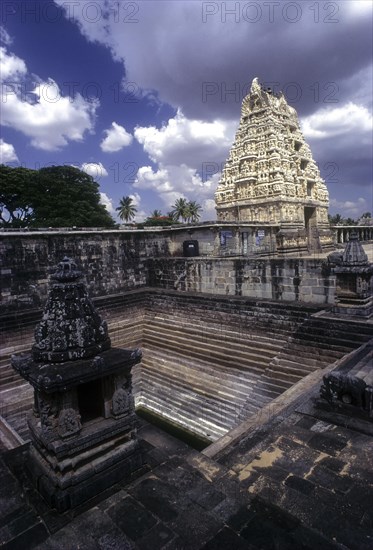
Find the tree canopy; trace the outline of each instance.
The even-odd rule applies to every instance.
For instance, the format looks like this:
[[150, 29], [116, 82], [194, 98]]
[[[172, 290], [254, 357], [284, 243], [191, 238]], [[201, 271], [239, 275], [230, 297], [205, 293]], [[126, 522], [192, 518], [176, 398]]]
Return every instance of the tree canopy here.
[[16, 168], [0, 165], [0, 175], [2, 182], [0, 193], [0, 224], [4, 227], [92, 227], [113, 227], [115, 222], [106, 209], [100, 202], [99, 186], [90, 175], [72, 166], [54, 166], [33, 170], [20, 167]]

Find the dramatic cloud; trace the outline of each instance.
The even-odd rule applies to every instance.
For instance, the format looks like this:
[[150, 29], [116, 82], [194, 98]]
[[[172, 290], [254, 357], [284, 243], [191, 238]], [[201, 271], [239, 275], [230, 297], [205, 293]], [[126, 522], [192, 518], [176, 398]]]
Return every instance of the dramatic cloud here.
[[116, 213], [115, 209], [113, 206], [113, 199], [110, 198], [106, 193], [102, 192], [100, 192], [100, 203], [104, 205], [107, 210], [111, 215], [115, 215]]
[[29, 87], [32, 81], [31, 76], [27, 74], [27, 69], [23, 60], [12, 54], [7, 52], [4, 48], [0, 48], [0, 55], [2, 86], [1, 100], [2, 106], [2, 124], [22, 133], [31, 139], [31, 143], [34, 147], [48, 151], [54, 151], [68, 144], [69, 141], [82, 141], [85, 133], [93, 129], [94, 118], [98, 102], [87, 102], [78, 93], [73, 99], [69, 97], [62, 97], [59, 87], [52, 79], [35, 81], [34, 77], [33, 87]]
[[[25, 76], [27, 72], [27, 68], [25, 63], [23, 60], [11, 53], [8, 53], [6, 47], [0, 47], [0, 69], [1, 80], [3, 84], [3, 94], [11, 93], [14, 89], [10, 86], [15, 82], [18, 83], [21, 78]], [[7, 79], [11, 79], [11, 82], [7, 83]]]
[[88, 163], [84, 163], [80, 168], [80, 169], [93, 177], [95, 181], [99, 181], [102, 177], [106, 177], [108, 176], [108, 172], [107, 171], [101, 162], [98, 163], [92, 162]]
[[1, 25], [0, 26], [0, 42], [6, 45], [7, 46], [11, 45], [13, 41], [6, 29]]
[[132, 143], [133, 138], [131, 134], [127, 132], [125, 128], [113, 121], [111, 128], [105, 131], [106, 135], [100, 146], [103, 152], [116, 152], [128, 146]]
[[91, 0], [81, 0], [73, 11], [64, 0], [54, 0], [64, 9], [69, 19], [76, 19], [82, 32], [90, 41], [102, 43], [111, 50], [114, 59], [123, 61], [127, 79], [145, 90], [156, 90], [161, 100], [181, 109], [188, 118], [227, 119], [237, 118], [241, 100], [254, 76], [258, 76], [262, 81], [275, 83], [275, 87], [282, 88], [302, 114], [309, 114], [319, 102], [355, 100], [351, 97], [345, 98], [341, 82], [352, 78], [364, 68], [368, 76], [371, 60], [371, 2], [348, 1], [323, 3], [310, 1], [294, 2], [212, 2], [168, 1], [125, 3], [102, 3], [99, 14], [93, 13]]
[[349, 132], [354, 134], [355, 138], [359, 135], [367, 134], [371, 135], [372, 127], [372, 116], [366, 107], [350, 102], [343, 106], [334, 108], [324, 108], [307, 117], [302, 120], [302, 126], [303, 132], [306, 138], [323, 139], [339, 136]]
[[0, 139], [0, 164], [4, 164], [10, 162], [18, 162], [18, 158], [13, 145], [5, 142], [3, 139]]
[[137, 127], [134, 132], [135, 137], [143, 147], [153, 162], [161, 162], [167, 165], [185, 164], [199, 170], [204, 162], [215, 162], [226, 156], [232, 143], [238, 122], [226, 122], [218, 120], [211, 122], [205, 122], [201, 120], [191, 120], [186, 118], [179, 109], [177, 114], [159, 129], [152, 126], [148, 127]]
[[134, 136], [143, 146], [144, 150], [158, 167], [154, 169], [150, 166], [144, 166], [139, 169], [134, 186], [140, 189], [152, 190], [159, 194], [167, 210], [173, 205], [176, 199], [183, 197], [189, 200], [197, 200], [204, 208], [203, 217], [211, 219], [212, 211], [211, 204], [214, 191], [217, 185], [221, 169], [220, 159], [226, 157], [233, 140], [236, 123], [220, 121], [206, 122], [199, 120], [188, 120], [179, 109], [175, 117], [171, 119], [159, 129], [152, 127], [137, 127], [134, 132]]

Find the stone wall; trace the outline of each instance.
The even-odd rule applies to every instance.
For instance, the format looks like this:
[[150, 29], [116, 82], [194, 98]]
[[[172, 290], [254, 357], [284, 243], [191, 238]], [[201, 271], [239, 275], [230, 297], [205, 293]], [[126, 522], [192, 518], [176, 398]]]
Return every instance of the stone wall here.
[[41, 307], [47, 295], [49, 270], [55, 266], [66, 255], [74, 258], [85, 274], [90, 294], [96, 296], [119, 293], [147, 285], [147, 270], [145, 261], [148, 256], [167, 256], [169, 252], [167, 238], [161, 238], [139, 232], [102, 231], [98, 232], [69, 232], [23, 233], [3, 233], [0, 238], [1, 300], [3, 308], [24, 308]]
[[[66, 255], [74, 258], [84, 271], [90, 294], [94, 297], [116, 294], [147, 286], [185, 291], [290, 301], [311, 302], [318, 304], [332, 304], [334, 300], [335, 280], [324, 268], [321, 260], [301, 259], [278, 259], [258, 256], [223, 257], [224, 251], [220, 241], [218, 228], [214, 225], [203, 227], [147, 230], [143, 231], [64, 231], [0, 233], [1, 306], [4, 310], [25, 309], [42, 307], [47, 295], [49, 271]], [[198, 241], [200, 257], [183, 258], [183, 242], [190, 239]], [[238, 240], [233, 236], [232, 241]]]
[[149, 259], [148, 266], [149, 285], [153, 287], [178, 290], [186, 292], [198, 292], [214, 294], [300, 302], [309, 302], [317, 304], [334, 304], [335, 284], [335, 279], [325, 267], [321, 260], [301, 259], [266, 259], [244, 258], [240, 259], [226, 258], [204, 258], [182, 259]]

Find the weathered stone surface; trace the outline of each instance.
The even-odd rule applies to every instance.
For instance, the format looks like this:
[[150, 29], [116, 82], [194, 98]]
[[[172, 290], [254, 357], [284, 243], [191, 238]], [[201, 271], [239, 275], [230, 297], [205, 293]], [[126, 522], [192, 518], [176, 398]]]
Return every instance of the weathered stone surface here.
[[[309, 148], [303, 137], [295, 109], [288, 105], [282, 93], [277, 95], [268, 89], [263, 89], [255, 77], [250, 92], [243, 100], [239, 127], [215, 195], [218, 221], [248, 221], [266, 225], [276, 225], [281, 229], [276, 235], [279, 249], [296, 248], [301, 249], [305, 247], [316, 250], [332, 244], [332, 238], [328, 223], [327, 212], [329, 202], [327, 189]], [[263, 231], [256, 234], [259, 239], [263, 236]]]
[[136, 423], [132, 390], [131, 368], [142, 359], [140, 350], [110, 349], [111, 344], [106, 325], [89, 299], [85, 286], [80, 280], [83, 275], [72, 260], [65, 258], [58, 266], [53, 276], [49, 296], [42, 320], [35, 331], [36, 341], [30, 354], [12, 358], [12, 366], [33, 386], [35, 394], [33, 411], [28, 418], [31, 440], [28, 469], [35, 486], [51, 507], [61, 512], [76, 507], [142, 467], [142, 459], [136, 436]]

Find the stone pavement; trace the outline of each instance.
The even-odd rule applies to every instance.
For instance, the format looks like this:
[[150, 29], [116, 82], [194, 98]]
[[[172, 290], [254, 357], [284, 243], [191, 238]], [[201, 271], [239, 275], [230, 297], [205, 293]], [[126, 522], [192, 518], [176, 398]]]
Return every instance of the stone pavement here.
[[244, 549], [285, 550], [338, 549], [367, 550], [373, 548], [373, 440], [364, 420], [349, 428], [333, 423], [333, 417], [321, 419], [309, 400], [307, 404], [284, 412], [253, 430], [212, 458], [200, 453], [143, 421], [139, 433], [148, 464], [147, 469], [127, 486], [118, 485], [79, 509], [60, 515], [48, 509], [23, 477], [25, 449], [19, 448], [0, 457], [0, 504], [1, 508], [0, 541], [5, 549], [72, 550], [113, 550], [118, 549], [165, 550], [200, 549], [211, 550]]

